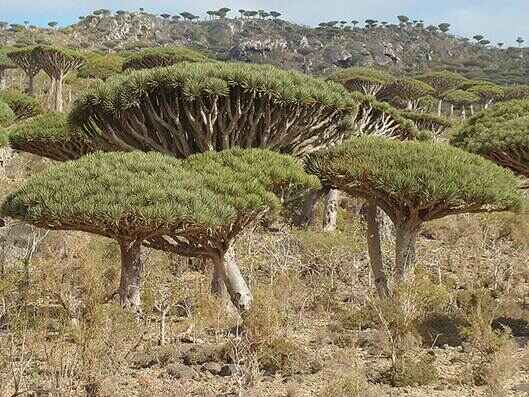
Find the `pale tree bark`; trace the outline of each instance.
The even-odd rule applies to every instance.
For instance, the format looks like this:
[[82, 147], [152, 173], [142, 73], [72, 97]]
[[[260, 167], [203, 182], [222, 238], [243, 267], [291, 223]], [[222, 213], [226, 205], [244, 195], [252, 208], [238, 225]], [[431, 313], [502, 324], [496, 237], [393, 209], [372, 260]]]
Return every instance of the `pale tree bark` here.
[[323, 231], [327, 232], [331, 232], [336, 230], [337, 220], [337, 216], [339, 204], [339, 191], [335, 189], [331, 189], [326, 193], [325, 202], [325, 206], [323, 224]]
[[122, 307], [137, 314], [141, 314], [141, 278], [143, 270], [143, 264], [141, 256], [141, 250], [142, 242], [139, 240], [124, 240], [119, 242], [121, 253], [121, 276], [119, 290], [119, 295], [120, 303]]
[[29, 74], [28, 75], [28, 79], [27, 94], [31, 96], [34, 96], [35, 92], [34, 83], [35, 75]]
[[442, 115], [442, 106], [443, 102], [441, 98], [438, 102], [438, 106], [437, 113], [439, 117]]
[[0, 69], [0, 90], [1, 90], [5, 89], [7, 84], [6, 83], [6, 74], [4, 69]]
[[378, 209], [375, 201], [369, 200], [367, 204], [367, 233], [368, 251], [376, 289], [380, 298], [386, 298], [389, 296], [389, 292], [386, 275], [384, 271], [382, 254], [380, 240], [380, 234]]
[[301, 214], [300, 215], [297, 222], [297, 226], [302, 227], [307, 227], [314, 224], [315, 212], [316, 205], [322, 194], [321, 190], [311, 190], [307, 195], [305, 199]]
[[396, 229], [395, 250], [395, 277], [396, 281], [400, 281], [406, 278], [410, 270], [415, 263], [415, 248], [419, 225], [414, 223], [404, 223], [402, 224], [395, 225]]
[[464, 105], [462, 108], [462, 114], [461, 112], [462, 118], [464, 121], [466, 118], [466, 109]]
[[64, 76], [62, 73], [58, 79], [57, 78], [54, 96], [55, 100], [54, 101], [54, 110], [57, 112], [63, 112], [63, 94]]
[[212, 282], [212, 292], [217, 295], [222, 297], [227, 293], [235, 307], [240, 311], [245, 311], [249, 309], [253, 298], [236, 262], [234, 250], [231, 246], [223, 256], [213, 257], [214, 266], [214, 270]]

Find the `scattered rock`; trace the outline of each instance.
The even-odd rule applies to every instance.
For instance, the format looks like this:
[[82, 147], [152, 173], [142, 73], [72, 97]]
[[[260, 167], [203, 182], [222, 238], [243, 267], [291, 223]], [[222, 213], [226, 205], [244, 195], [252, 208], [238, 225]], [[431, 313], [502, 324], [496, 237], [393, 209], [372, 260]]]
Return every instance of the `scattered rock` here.
[[184, 355], [183, 360], [186, 365], [201, 365], [208, 362], [222, 362], [225, 354], [225, 345], [221, 345], [203, 344], [205, 345], [194, 346]]
[[223, 367], [220, 363], [214, 362], [206, 362], [201, 366], [202, 371], [208, 372], [214, 375], [220, 375], [223, 368]]
[[187, 366], [180, 364], [171, 364], [166, 368], [166, 372], [169, 377], [176, 379], [194, 379], [196, 376], [196, 371], [191, 368]]
[[220, 376], [237, 376], [242, 374], [242, 369], [239, 365], [235, 364], [227, 364], [222, 367], [219, 373]]

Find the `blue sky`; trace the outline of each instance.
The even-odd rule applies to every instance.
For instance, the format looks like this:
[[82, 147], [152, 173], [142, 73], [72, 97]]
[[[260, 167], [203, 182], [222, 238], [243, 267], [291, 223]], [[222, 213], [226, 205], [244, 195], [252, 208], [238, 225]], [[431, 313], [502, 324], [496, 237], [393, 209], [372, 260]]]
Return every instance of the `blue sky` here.
[[437, 24], [441, 22], [452, 23], [452, 31], [457, 34], [472, 36], [479, 33], [494, 43], [501, 41], [512, 45], [517, 36], [523, 36], [529, 44], [529, 0], [325, 0], [193, 0], [181, 0], [177, 1], [161, 0], [91, 0], [0, 0], [0, 19], [13, 23], [22, 23], [25, 19], [36, 25], [46, 25], [49, 20], [56, 20], [63, 26], [76, 22], [78, 15], [85, 15], [98, 8], [136, 10], [141, 7], [153, 13], [166, 13], [175, 14], [183, 11], [187, 11], [203, 16], [206, 10], [215, 9], [226, 6], [232, 8], [276, 10], [283, 13], [288, 20], [309, 25], [317, 25], [320, 21], [348, 19], [356, 19], [362, 21], [367, 18], [396, 22], [395, 16], [401, 14], [407, 15], [414, 19], [424, 19], [426, 23]]

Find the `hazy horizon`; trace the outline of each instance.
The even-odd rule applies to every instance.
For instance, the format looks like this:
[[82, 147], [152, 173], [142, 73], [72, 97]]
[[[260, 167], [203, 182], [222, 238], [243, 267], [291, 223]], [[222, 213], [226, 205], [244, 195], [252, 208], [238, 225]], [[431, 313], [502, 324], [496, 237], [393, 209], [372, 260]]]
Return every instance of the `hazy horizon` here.
[[[244, 9], [256, 9], [275, 10], [284, 14], [282, 18], [296, 23], [314, 26], [323, 21], [336, 20], [355, 20], [363, 21], [368, 18], [395, 23], [397, 15], [404, 14], [412, 19], [423, 20], [428, 24], [451, 23], [451, 33], [468, 37], [478, 34], [484, 35], [491, 43], [504, 42], [509, 45], [516, 45], [515, 41], [518, 36], [524, 37], [529, 41], [529, 25], [525, 22], [529, 15], [529, 2], [522, 0], [505, 1], [498, 8], [498, 2], [490, 0], [468, 0], [464, 3], [453, 0], [440, 1], [400, 0], [371, 0], [369, 4], [358, 1], [335, 0], [326, 2], [314, 1], [290, 0], [287, 4], [279, 0], [228, 1], [210, 0], [194, 1], [184, 0], [177, 3], [165, 0], [153, 1], [128, 0], [86, 1], [49, 0], [42, 4], [27, 0], [1, 0], [7, 4], [2, 6], [0, 19], [12, 23], [22, 23], [27, 20], [31, 25], [44, 26], [50, 21], [57, 21], [63, 27], [77, 22], [80, 15], [89, 15], [94, 9], [105, 8], [115, 11], [121, 9], [132, 11], [143, 7], [146, 11], [158, 14], [166, 12], [172, 14], [188, 11], [203, 17], [207, 10], [216, 9], [226, 6], [233, 10]], [[236, 11], [229, 15], [238, 16]]]

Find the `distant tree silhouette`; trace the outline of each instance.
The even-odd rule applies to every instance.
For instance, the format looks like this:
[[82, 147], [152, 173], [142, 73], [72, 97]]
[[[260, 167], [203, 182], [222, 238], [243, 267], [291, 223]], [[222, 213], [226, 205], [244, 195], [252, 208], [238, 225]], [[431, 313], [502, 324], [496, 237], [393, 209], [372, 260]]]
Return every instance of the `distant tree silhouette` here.
[[397, 17], [397, 18], [400, 24], [407, 24], [409, 21], [409, 17], [402, 15], [398, 16]]
[[442, 23], [438, 25], [439, 30], [440, 30], [444, 33], [448, 32], [450, 28], [451, 25], [448, 23]]

